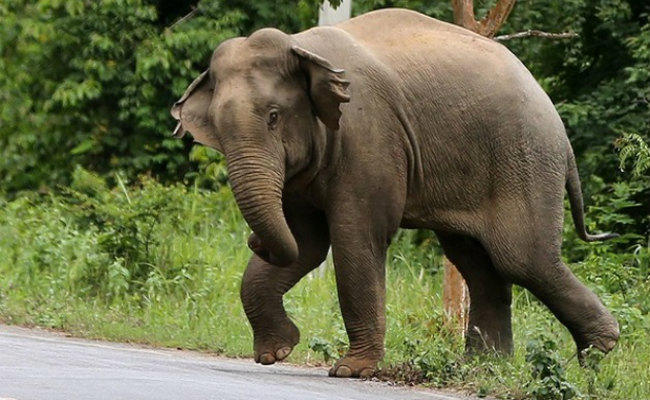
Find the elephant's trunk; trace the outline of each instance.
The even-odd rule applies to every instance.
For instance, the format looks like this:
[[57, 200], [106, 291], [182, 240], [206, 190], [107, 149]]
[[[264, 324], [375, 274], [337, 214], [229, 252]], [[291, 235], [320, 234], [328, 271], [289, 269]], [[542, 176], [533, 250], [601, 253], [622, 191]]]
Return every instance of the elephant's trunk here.
[[274, 156], [263, 150], [252, 151], [248, 149], [242, 151], [226, 152], [229, 176], [235, 198], [242, 214], [250, 227], [261, 240], [263, 244], [271, 253], [273, 262], [282, 265], [287, 265], [297, 259], [299, 250], [295, 239], [289, 228], [283, 213], [282, 202], [282, 192], [284, 184], [284, 166]]

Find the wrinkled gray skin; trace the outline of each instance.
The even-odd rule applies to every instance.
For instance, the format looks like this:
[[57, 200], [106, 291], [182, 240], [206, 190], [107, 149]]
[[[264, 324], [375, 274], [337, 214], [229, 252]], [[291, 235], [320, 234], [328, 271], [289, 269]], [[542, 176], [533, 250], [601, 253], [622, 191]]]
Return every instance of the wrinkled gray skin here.
[[512, 350], [511, 315], [511, 283], [522, 285], [543, 301], [571, 332], [580, 350], [592, 345], [606, 352], [613, 348], [619, 335], [617, 322], [591, 291], [578, 281], [560, 259], [564, 189], [568, 191], [577, 232], [586, 241], [605, 239], [614, 235], [588, 235], [585, 231], [581, 190], [573, 154], [561, 120], [552, 103], [521, 62], [502, 45], [461, 28], [404, 9], [374, 11], [332, 27], [315, 28], [291, 36], [274, 29], [261, 29], [247, 38], [235, 38], [222, 43], [213, 54], [208, 71], [195, 80], [171, 111], [180, 122], [174, 135], [189, 131], [196, 140], [225, 154], [232, 189], [241, 212], [254, 232], [248, 242], [254, 252], [242, 281], [241, 298], [254, 332], [255, 361], [268, 365], [286, 357], [299, 340], [299, 332], [283, 310], [282, 295], [324, 259], [331, 244], [341, 308], [350, 343], [349, 353], [330, 370], [332, 376], [368, 376], [384, 354], [385, 314], [385, 264], [387, 248], [398, 227], [434, 229], [449, 259], [457, 266], [468, 283], [471, 301], [467, 347], [470, 351], [489, 347], [506, 353]]

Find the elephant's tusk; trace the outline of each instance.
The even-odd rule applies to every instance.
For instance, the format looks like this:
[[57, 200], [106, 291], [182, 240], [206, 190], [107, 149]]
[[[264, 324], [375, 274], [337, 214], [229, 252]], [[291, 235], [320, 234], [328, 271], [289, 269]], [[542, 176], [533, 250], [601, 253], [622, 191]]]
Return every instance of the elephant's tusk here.
[[172, 137], [175, 138], [183, 138], [186, 132], [182, 125], [182, 123], [180, 120], [177, 125], [172, 134]]

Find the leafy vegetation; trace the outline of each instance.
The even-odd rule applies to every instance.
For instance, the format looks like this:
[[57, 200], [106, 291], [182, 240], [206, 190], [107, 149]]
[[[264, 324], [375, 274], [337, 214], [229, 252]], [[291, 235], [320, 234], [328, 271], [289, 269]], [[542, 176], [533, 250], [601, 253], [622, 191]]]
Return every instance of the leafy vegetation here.
[[526, 361], [532, 364], [532, 374], [533, 380], [529, 384], [528, 393], [536, 400], [556, 399], [569, 400], [577, 396], [577, 390], [571, 383], [566, 381], [566, 373], [561, 361], [557, 353], [557, 346], [556, 342], [548, 338], [542, 337], [535, 340], [531, 340], [527, 345]]
[[[251, 355], [253, 340], [239, 301], [239, 284], [249, 252], [244, 245], [248, 232], [229, 192], [223, 158], [212, 150], [166, 137], [173, 125], [168, 107], [207, 64], [211, 52], [222, 40], [271, 25], [292, 33], [316, 24], [318, 0], [214, 0], [167, 2], [152, 0], [4, 0], [0, 5], [0, 250], [0, 319], [8, 323], [35, 324], [87, 336], [208, 350], [231, 356]], [[622, 325], [620, 346], [602, 360], [593, 351], [585, 355], [586, 370], [578, 366], [572, 340], [563, 327], [527, 292], [516, 288], [514, 298], [515, 355], [511, 358], [463, 356], [461, 335], [442, 323], [440, 250], [430, 233], [400, 230], [389, 252], [386, 357], [380, 376], [394, 380], [464, 388], [478, 394], [515, 399], [641, 399], [650, 397], [650, 180], [650, 4], [644, 0], [520, 0], [501, 33], [509, 33], [530, 29], [578, 33], [578, 38], [564, 40], [516, 39], [504, 43], [526, 64], [555, 103], [565, 123], [579, 163], [587, 205], [588, 229], [620, 232], [622, 237], [606, 243], [585, 244], [576, 237], [568, 212], [563, 255], [575, 273], [597, 292]], [[284, 304], [304, 335], [289, 359], [294, 362], [329, 363], [345, 351], [347, 342], [339, 312], [331, 266], [312, 272], [289, 293]], [[354, 0], [354, 14], [388, 6], [407, 7], [450, 22], [452, 13], [449, 1], [399, 0]], [[478, 3], [479, 16], [495, 2], [487, 0]]]
[[[274, 26], [291, 33], [315, 25], [319, 0], [278, 1], [208, 0], [167, 3], [155, 0], [110, 0], [94, 2], [79, 0], [6, 0], [0, 7], [0, 70], [0, 99], [4, 105], [0, 113], [0, 178], [2, 190], [10, 195], [21, 190], [47, 190], [69, 182], [75, 164], [106, 175], [118, 169], [131, 178], [146, 172], [166, 181], [193, 183], [200, 164], [186, 155], [194, 148], [190, 138], [183, 142], [166, 137], [173, 125], [167, 109], [189, 83], [206, 66], [213, 48], [226, 38], [245, 34], [264, 26]], [[566, 40], [522, 39], [504, 42], [528, 66], [557, 105], [563, 117], [579, 161], [587, 196], [613, 190], [612, 185], [627, 179], [617, 168], [616, 139], [626, 134], [636, 134], [640, 141], [650, 141], [650, 117], [650, 6], [645, 0], [539, 0], [518, 2], [502, 33], [509, 33], [532, 28], [555, 32], [575, 31], [579, 38]], [[452, 18], [450, 1], [398, 0], [354, 0], [354, 14], [389, 6], [410, 8], [447, 21]], [[634, 200], [638, 205], [622, 211], [636, 221], [629, 231], [647, 233], [650, 210], [649, 180], [640, 178]], [[478, 1], [479, 15], [492, 5], [494, 0]], [[609, 229], [621, 230], [614, 222]]]
[[[57, 194], [25, 193], [15, 199], [0, 201], [0, 315], [0, 321], [62, 329], [79, 335], [212, 351], [231, 356], [251, 356], [252, 336], [239, 300], [239, 286], [243, 270], [250, 253], [244, 244], [249, 234], [228, 188], [209, 190], [181, 185], [162, 185], [148, 176], [132, 182], [116, 174], [110, 181], [80, 168], [74, 170], [72, 184]], [[399, 381], [465, 388], [476, 393], [511, 398], [562, 399], [571, 391], [578, 398], [628, 399], [649, 397], [650, 323], [650, 247], [636, 247], [626, 252], [615, 252], [598, 243], [568, 250], [580, 252], [580, 261], [570, 264], [575, 273], [599, 294], [621, 323], [622, 335], [619, 346], [593, 369], [585, 370], [577, 365], [572, 337], [541, 304], [527, 292], [516, 288], [514, 298], [515, 355], [510, 359], [487, 355], [474, 358], [464, 357], [462, 337], [444, 322], [441, 300], [441, 258], [430, 237], [415, 231], [400, 231], [389, 252], [386, 357], [381, 376]], [[337, 301], [332, 265], [314, 271], [286, 295], [285, 306], [302, 331], [302, 340], [290, 357], [289, 362], [330, 363], [346, 350], [347, 342]]]
[[[224, 39], [245, 34], [269, 24], [290, 31], [299, 30], [302, 20], [291, 2], [201, 1], [196, 7], [194, 17], [181, 20], [192, 8], [195, 2], [170, 2], [138, 0], [85, 1], [81, 0], [7, 0], [0, 5], [0, 71], [0, 100], [4, 104], [0, 114], [0, 178], [4, 190], [10, 192], [41, 187], [44, 191], [56, 184], [69, 182], [75, 163], [102, 173], [121, 170], [133, 177], [138, 172], [149, 172], [163, 179], [180, 180], [197, 165], [189, 161], [187, 155], [192, 145], [191, 141], [181, 142], [168, 137], [174, 124], [169, 114], [170, 105], [181, 95], [187, 86], [206, 66], [213, 50]], [[316, 8], [309, 15], [316, 16]]]

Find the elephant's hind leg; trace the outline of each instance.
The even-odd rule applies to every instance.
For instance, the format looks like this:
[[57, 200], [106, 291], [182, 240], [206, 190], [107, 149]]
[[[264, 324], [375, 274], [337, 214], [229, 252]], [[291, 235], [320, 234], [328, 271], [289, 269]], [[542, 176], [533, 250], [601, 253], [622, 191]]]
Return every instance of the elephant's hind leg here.
[[[559, 320], [568, 328], [580, 351], [592, 345], [604, 352], [610, 351], [618, 341], [619, 331], [617, 322], [595, 294], [579, 281], [561, 260], [560, 250], [563, 206], [561, 198], [557, 198], [555, 204], [540, 205], [528, 210], [520, 208], [520, 214], [496, 219], [490, 232], [483, 237], [482, 241], [500, 275], [512, 282], [520, 285], [529, 290], [548, 307]], [[503, 210], [513, 210], [517, 208], [504, 206]]]
[[322, 214], [315, 210], [290, 205], [285, 212], [287, 220], [298, 243], [300, 251], [299, 259], [290, 265], [281, 267], [269, 263], [256, 254], [252, 256], [243, 277], [241, 288], [241, 298], [245, 311], [253, 330], [255, 361], [264, 364], [272, 364], [287, 357], [299, 340], [299, 330], [287, 315], [283, 306], [283, 295], [305, 275], [319, 265], [325, 259], [329, 246], [329, 239], [326, 222]]
[[440, 232], [436, 232], [446, 256], [458, 269], [467, 283], [470, 294], [470, 305], [468, 329], [466, 336], [466, 351], [470, 353], [475, 351], [492, 350], [508, 354], [512, 352], [513, 346], [511, 323], [511, 284], [507, 282], [497, 273], [486, 251], [478, 241], [470, 237]]

